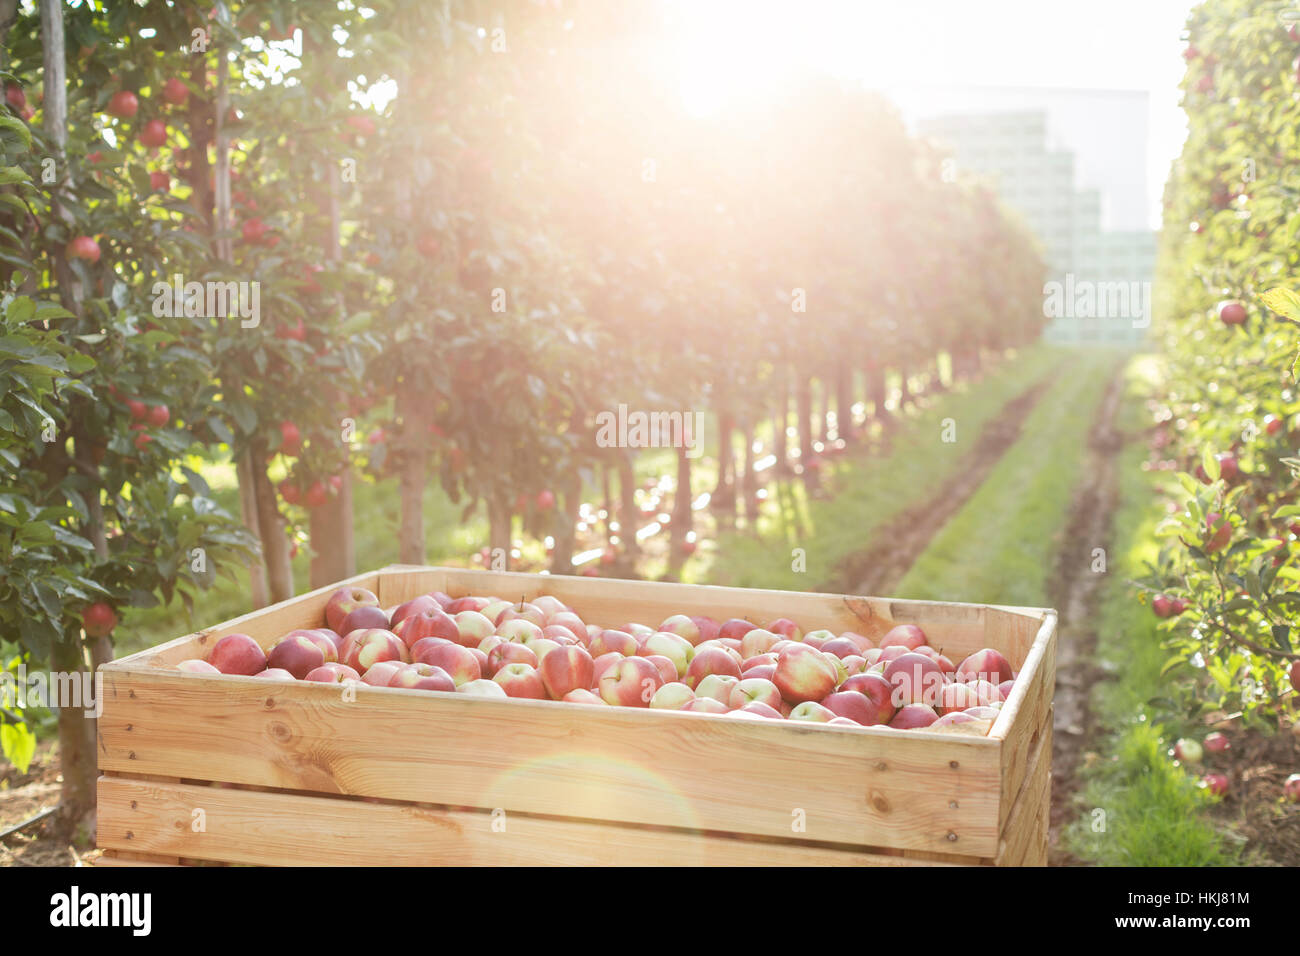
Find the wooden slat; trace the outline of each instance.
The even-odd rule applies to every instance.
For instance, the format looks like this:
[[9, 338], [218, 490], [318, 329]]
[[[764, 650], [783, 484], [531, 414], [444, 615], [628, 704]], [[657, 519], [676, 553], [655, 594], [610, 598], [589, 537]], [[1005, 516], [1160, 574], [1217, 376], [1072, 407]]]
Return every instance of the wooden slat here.
[[99, 721], [100, 769], [439, 804], [787, 837], [796, 810], [806, 816], [806, 840], [994, 857], [999, 831], [999, 741], [884, 728], [835, 728], [631, 708], [612, 708], [365, 687], [349, 703], [334, 685], [266, 682], [246, 677], [189, 675], [159, 668], [104, 668], [104, 712]]
[[1009, 699], [1000, 712], [989, 735], [990, 739], [1002, 741], [1001, 823], [1005, 823], [1013, 801], [1023, 785], [1033, 749], [1050, 730], [1050, 710], [1055, 684], [1056, 615], [1051, 613], [1043, 622], [1037, 638]]
[[1051, 726], [1049, 722], [1045, 733], [1040, 736], [1031, 754], [1023, 788], [1015, 798], [1007, 815], [996, 863], [1000, 866], [1045, 866], [1047, 862], [1048, 830], [1050, 810], [1051, 765], [1052, 749]]
[[[661, 866], [665, 865], [852, 866], [953, 865], [931, 859], [879, 854], [787, 841], [746, 840], [717, 834], [622, 826], [589, 821], [420, 806], [369, 802], [267, 791], [225, 790], [206, 786], [159, 784], [104, 776], [100, 781], [98, 802], [100, 843], [115, 850], [125, 844], [190, 859], [269, 865], [415, 866], [420, 865], [504, 865]], [[191, 824], [195, 807], [204, 810], [204, 830], [197, 833]]]
[[107, 664], [105, 668], [128, 668], [142, 666], [166, 668], [187, 659], [197, 657], [206, 658], [211, 646], [223, 636], [233, 633], [247, 633], [267, 649], [279, 637], [291, 630], [324, 626], [324, 607], [332, 593], [342, 586], [356, 586], [374, 591], [379, 585], [379, 572], [368, 572], [335, 584], [306, 593], [275, 605], [245, 614], [215, 626], [124, 657]]
[[107, 849], [92, 863], [96, 867], [163, 867], [180, 866], [179, 859], [176, 855], [166, 855], [150, 853], [142, 853], [119, 849]]

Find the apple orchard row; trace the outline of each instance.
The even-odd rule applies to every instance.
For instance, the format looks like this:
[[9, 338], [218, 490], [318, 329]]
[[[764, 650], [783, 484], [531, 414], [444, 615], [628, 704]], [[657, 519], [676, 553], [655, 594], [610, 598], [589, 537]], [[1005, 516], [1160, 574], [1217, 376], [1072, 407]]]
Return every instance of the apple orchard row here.
[[804, 633], [794, 621], [782, 617], [762, 627], [748, 620], [674, 614], [655, 627], [635, 622], [611, 628], [588, 622], [549, 594], [517, 603], [490, 596], [451, 597], [437, 590], [385, 611], [374, 592], [347, 586], [336, 591], [327, 602], [322, 627], [290, 631], [266, 650], [248, 634], [227, 634], [215, 644], [208, 660], [192, 659], [177, 664], [179, 671], [251, 676], [271, 680], [349, 683], [413, 690], [675, 710], [759, 719], [787, 719], [844, 726], [876, 726], [985, 734], [1014, 686], [1015, 674], [1003, 654], [986, 647], [956, 664], [930, 644], [921, 628], [908, 624], [895, 626], [876, 643], [859, 633], [818, 630]]

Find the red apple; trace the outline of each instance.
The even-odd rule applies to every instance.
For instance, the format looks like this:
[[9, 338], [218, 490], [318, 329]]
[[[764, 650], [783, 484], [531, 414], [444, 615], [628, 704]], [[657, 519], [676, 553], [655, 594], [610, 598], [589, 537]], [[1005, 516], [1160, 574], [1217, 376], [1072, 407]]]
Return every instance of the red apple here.
[[357, 628], [346, 635], [339, 656], [341, 661], [364, 675], [367, 670], [376, 663], [383, 661], [409, 662], [408, 648], [397, 635], [384, 628]]
[[505, 641], [495, 646], [488, 654], [488, 663], [487, 676], [494, 677], [499, 670], [512, 663], [524, 663], [533, 668], [537, 667], [539, 663], [536, 653], [521, 643]]
[[200, 659], [188, 659], [178, 663], [176, 666], [178, 670], [188, 673], [217, 674], [221, 673], [218, 669], [208, 662]]
[[[543, 700], [547, 699], [547, 693], [543, 682], [535, 667], [523, 662], [514, 662], [506, 664], [494, 673], [492, 680], [503, 688], [508, 697]], [[521, 645], [506, 644], [501, 647], [521, 647]]]
[[602, 675], [599, 680], [599, 694], [610, 705], [646, 707], [664, 681], [661, 673], [654, 663], [644, 658], [634, 657], [625, 657]]
[[495, 623], [498, 628], [507, 621], [521, 619], [531, 622], [540, 630], [547, 622], [547, 615], [535, 605], [527, 602], [508, 605], [495, 617]]
[[741, 653], [744, 658], [751, 658], [757, 655], [771, 652], [774, 647], [784, 639], [769, 630], [762, 628], [752, 628], [741, 639]]
[[894, 627], [882, 637], [878, 645], [882, 650], [895, 646], [901, 646], [911, 650], [928, 643], [925, 633], [919, 626], [908, 624], [902, 624]]
[[101, 253], [98, 245], [92, 237], [82, 235], [76, 237], [67, 244], [66, 252], [67, 258], [78, 258], [83, 259], [93, 264], [99, 261]]
[[751, 702], [761, 702], [779, 711], [782, 703], [781, 693], [772, 681], [764, 678], [754, 678], [742, 679], [732, 687], [727, 703], [731, 709], [739, 709]]
[[540, 675], [547, 692], [552, 699], [563, 699], [571, 690], [590, 689], [594, 682], [594, 661], [591, 654], [580, 645], [574, 644], [556, 648], [542, 658], [538, 667]]
[[697, 644], [706, 640], [714, 639], [720, 636], [720, 624], [711, 617], [699, 615], [695, 615], [690, 618], [696, 626], [700, 635], [698, 641], [692, 642]]
[[173, 77], [166, 80], [162, 88], [161, 94], [164, 101], [172, 105], [183, 105], [188, 98], [189, 90], [186, 84], [178, 78]]
[[109, 637], [117, 625], [118, 621], [117, 615], [106, 602], [96, 602], [87, 606], [82, 614], [82, 625], [85, 632], [89, 637], [96, 638]]
[[575, 645], [585, 646], [573, 633], [569, 628], [558, 625], [548, 625], [542, 629], [542, 637], [563, 645]]
[[1225, 325], [1231, 326], [1244, 324], [1247, 318], [1247, 313], [1243, 304], [1237, 301], [1225, 300], [1218, 305], [1218, 315], [1221, 322]]
[[420, 595], [396, 607], [389, 616], [390, 624], [396, 633], [396, 626], [403, 620], [413, 614], [433, 609], [442, 610], [441, 606], [431, 595]]
[[337, 631], [345, 638], [353, 631], [363, 629], [381, 629], [388, 630], [390, 624], [388, 616], [382, 609], [377, 606], [364, 605], [356, 608], [347, 614], [340, 623]]
[[725, 704], [713, 698], [697, 696], [685, 704], [679, 709], [683, 712], [718, 714], [725, 714], [729, 711]]
[[140, 143], [148, 148], [158, 148], [164, 145], [167, 140], [166, 124], [161, 119], [152, 119], [145, 123], [141, 129], [138, 138]]
[[652, 709], [680, 710], [688, 703], [695, 699], [695, 694], [693, 690], [683, 683], [676, 681], [663, 684], [656, 692], [648, 705]]
[[809, 700], [821, 700], [834, 690], [838, 676], [834, 667], [820, 651], [805, 645], [795, 645], [786, 648], [779, 654], [773, 681], [784, 699], [793, 705]]
[[908, 652], [887, 664], [883, 675], [893, 688], [893, 703], [898, 707], [908, 704], [924, 704], [932, 708], [939, 703], [942, 687], [947, 681], [946, 675], [935, 661], [924, 655], [913, 652]]
[[1227, 794], [1230, 786], [1229, 778], [1226, 775], [1215, 773], [1205, 775], [1202, 779], [1203, 784], [1208, 791], [1213, 795], [1221, 797]]
[[325, 607], [325, 618], [328, 628], [340, 633], [340, 626], [344, 618], [353, 610], [361, 606], [379, 606], [379, 599], [374, 593], [366, 589], [357, 587], [345, 587], [337, 590], [330, 596]]
[[855, 692], [867, 698], [871, 704], [875, 719], [870, 723], [889, 723], [897, 709], [893, 702], [893, 687], [881, 674], [868, 673], [850, 676], [839, 686], [839, 692]]
[[589, 649], [594, 658], [610, 652], [616, 652], [629, 657], [637, 654], [640, 648], [636, 638], [628, 632], [619, 630], [605, 629], [590, 641]]
[[752, 701], [739, 708], [730, 711], [726, 716], [738, 718], [745, 718], [750, 717], [762, 719], [783, 719], [783, 714], [775, 708], [759, 701]]
[[901, 708], [891, 720], [889, 726], [898, 729], [911, 729], [927, 727], [936, 722], [938, 716], [933, 708], [919, 703], [910, 703]]
[[1286, 778], [1283, 785], [1283, 796], [1290, 802], [1300, 802], [1300, 773], [1293, 773]]
[[842, 660], [852, 656], [858, 656], [861, 650], [856, 643], [845, 638], [833, 638], [822, 645], [820, 649], [825, 653], [831, 654]]
[[562, 700], [569, 703], [592, 704], [604, 706], [608, 706], [604, 700], [591, 690], [583, 688], [579, 688], [571, 691], [564, 695]]
[[1219, 732], [1212, 732], [1205, 737], [1203, 743], [1203, 747], [1206, 752], [1215, 753], [1221, 753], [1230, 749], [1230, 743], [1228, 738], [1223, 734]]
[[452, 600], [445, 608], [449, 614], [456, 615], [463, 611], [475, 611], [480, 612], [497, 599], [481, 596], [464, 596]]
[[675, 635], [684, 639], [692, 646], [699, 644], [704, 639], [698, 625], [692, 617], [682, 614], [676, 614], [665, 619], [659, 627], [659, 632]]
[[723, 648], [712, 648], [706, 647], [697, 650], [684, 675], [684, 682], [699, 693], [697, 686], [702, 679], [710, 675], [724, 675], [739, 679], [740, 675], [739, 663]]
[[825, 723], [830, 721], [839, 715], [819, 702], [806, 701], [795, 706], [789, 714], [789, 719], [804, 722]]
[[289, 672], [296, 679], [304, 679], [307, 674], [328, 662], [322, 648], [303, 632], [293, 632], [278, 639], [267, 656], [268, 666], [273, 669], [282, 669]]
[[803, 638], [803, 630], [789, 618], [778, 618], [768, 624], [766, 629], [782, 638], [798, 641]]
[[267, 658], [265, 652], [250, 635], [239, 633], [225, 635], [215, 644], [207, 660], [224, 674], [234, 674], [252, 676], [267, 668]]
[[422, 639], [435, 637], [454, 642], [460, 642], [460, 631], [456, 621], [435, 604], [432, 608], [410, 614], [391, 627], [409, 648]]
[[402, 666], [387, 686], [404, 689], [450, 692], [457, 690], [457, 684], [447, 672], [440, 667], [423, 662], [415, 662]]
[[289, 681], [294, 681], [298, 679], [295, 675], [282, 668], [269, 668], [253, 676], [258, 679]]
[[743, 619], [731, 618], [722, 623], [718, 631], [717, 638], [742, 639], [750, 631], [758, 627], [754, 623]]
[[396, 660], [382, 660], [375, 663], [363, 672], [361, 680], [366, 684], [378, 687], [387, 687], [402, 669], [406, 666], [404, 662]]
[[360, 675], [355, 669], [344, 664], [335, 662], [323, 665], [307, 674], [304, 679], [308, 681], [330, 683], [341, 683], [348, 680], [360, 681]]
[[570, 631], [579, 642], [586, 645], [589, 640], [586, 625], [576, 613], [569, 611], [562, 611], [550, 617], [548, 621], [548, 627], [563, 627]]
[[150, 189], [155, 192], [166, 192], [170, 190], [171, 184], [171, 178], [167, 172], [159, 170], [149, 172]]
[[111, 115], [120, 119], [129, 119], [135, 116], [138, 109], [138, 98], [133, 92], [123, 90], [116, 93], [110, 98], [106, 110]]
[[542, 628], [530, 621], [520, 618], [513, 618], [502, 623], [496, 627], [495, 633], [507, 641], [514, 643], [527, 643], [544, 638]]
[[[453, 614], [459, 636], [458, 643], [468, 647], [478, 647], [486, 637], [494, 633], [494, 626], [490, 620], [482, 614], [474, 610], [462, 610]], [[447, 608], [447, 613], [452, 614], [454, 603]]]
[[955, 675], [956, 679], [963, 682], [968, 682], [978, 679], [988, 681], [996, 685], [1014, 677], [1011, 665], [1001, 653], [991, 648], [984, 648], [967, 657], [958, 665]]
[[484, 672], [474, 650], [441, 638], [423, 638], [410, 647], [410, 655], [413, 663], [423, 663], [440, 668], [450, 676], [456, 686], [481, 678]]

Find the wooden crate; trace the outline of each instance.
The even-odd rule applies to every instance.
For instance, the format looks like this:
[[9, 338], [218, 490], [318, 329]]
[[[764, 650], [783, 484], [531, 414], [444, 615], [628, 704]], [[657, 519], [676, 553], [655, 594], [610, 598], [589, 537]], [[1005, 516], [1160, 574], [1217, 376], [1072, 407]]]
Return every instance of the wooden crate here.
[[731, 719], [710, 715], [361, 687], [348, 702], [337, 685], [180, 673], [171, 664], [201, 656], [225, 633], [246, 632], [266, 646], [291, 629], [320, 626], [331, 586], [105, 665], [99, 736], [98, 838], [108, 864], [198, 862], [289, 865], [554, 864], [887, 864], [1043, 865], [1046, 859], [1057, 614], [1049, 610], [396, 565], [340, 583], [369, 588], [386, 608], [432, 590], [528, 598], [553, 593], [592, 623], [657, 622], [678, 611], [765, 621], [786, 615], [806, 629], [854, 630], [876, 639], [896, 623], [916, 623], [954, 661], [984, 646], [998, 648], [1021, 673], [988, 736]]

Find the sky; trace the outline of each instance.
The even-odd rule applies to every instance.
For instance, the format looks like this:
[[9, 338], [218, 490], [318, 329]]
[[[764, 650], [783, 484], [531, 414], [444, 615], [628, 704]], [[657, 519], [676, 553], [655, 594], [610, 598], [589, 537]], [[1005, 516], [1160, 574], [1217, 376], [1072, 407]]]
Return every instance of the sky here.
[[[1181, 35], [1194, 0], [923, 0], [912, 4], [876, 0], [666, 0], [683, 34], [682, 87], [687, 103], [701, 113], [722, 107], [739, 90], [778, 84], [787, 69], [817, 68], [902, 97], [904, 91], [1030, 86], [1082, 90], [1143, 90], [1149, 95], [1146, 153], [1148, 225], [1157, 226], [1160, 194], [1172, 160], [1178, 155], [1186, 131], [1178, 87], [1183, 71]], [[1130, 148], [1121, 140], [1113, 149]]]

